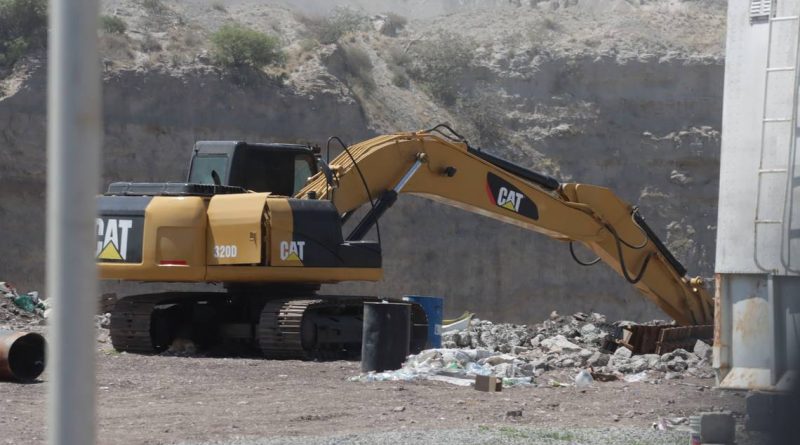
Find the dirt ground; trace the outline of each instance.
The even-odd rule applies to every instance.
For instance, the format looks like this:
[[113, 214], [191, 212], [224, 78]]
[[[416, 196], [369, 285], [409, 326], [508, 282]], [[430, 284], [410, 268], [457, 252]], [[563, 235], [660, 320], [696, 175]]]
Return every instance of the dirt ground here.
[[[236, 438], [285, 438], [385, 431], [421, 431], [481, 427], [554, 427], [558, 428], [615, 427], [648, 429], [660, 417], [688, 416], [698, 411], [731, 410], [742, 425], [745, 394], [715, 390], [711, 379], [681, 379], [657, 384], [616, 382], [598, 383], [586, 390], [545, 385], [550, 378], [568, 382], [569, 376], [550, 373], [537, 379], [543, 386], [506, 388], [500, 393], [487, 393], [439, 382], [351, 382], [346, 380], [359, 373], [359, 362], [328, 362], [274, 361], [253, 359], [146, 356], [99, 352], [97, 358], [98, 444], [156, 444], [182, 442], [190, 443], [232, 440]], [[31, 384], [0, 383], [0, 444], [39, 444], [45, 441], [46, 390], [48, 378], [46, 373], [39, 382]], [[522, 416], [508, 416], [509, 411], [521, 410]]]

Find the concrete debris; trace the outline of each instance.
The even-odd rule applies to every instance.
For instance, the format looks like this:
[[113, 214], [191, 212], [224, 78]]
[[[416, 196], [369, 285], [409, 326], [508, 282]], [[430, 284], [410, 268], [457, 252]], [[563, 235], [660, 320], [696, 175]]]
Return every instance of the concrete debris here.
[[546, 339], [540, 342], [540, 346], [545, 349], [549, 352], [561, 352], [565, 353], [582, 351], [581, 347], [569, 341], [562, 335], [556, 335], [556, 336]]
[[711, 346], [698, 339], [693, 349], [694, 354], [703, 359], [711, 360], [712, 356], [712, 350]]
[[[691, 352], [681, 348], [662, 355], [654, 354], [635, 354], [629, 349], [621, 346], [614, 351], [604, 349], [612, 345], [613, 333], [634, 323], [626, 321], [609, 323], [604, 315], [596, 313], [578, 313], [568, 316], [563, 316], [554, 311], [547, 320], [532, 326], [498, 323], [474, 318], [464, 330], [445, 333], [442, 337], [444, 348], [456, 348], [460, 351], [479, 350], [496, 353], [491, 359], [491, 366], [498, 366], [502, 363], [538, 376], [547, 371], [562, 369], [591, 369], [595, 373], [605, 375], [616, 375], [619, 379], [630, 375], [629, 381], [656, 381], [664, 379], [679, 379], [686, 375], [703, 378], [714, 377], [711, 365], [711, 347], [699, 340]], [[657, 326], [666, 323], [658, 319], [643, 324]], [[507, 372], [507, 366], [502, 366], [499, 371]]]
[[691, 376], [703, 378], [714, 377], [709, 354], [701, 345], [695, 345], [696, 353], [680, 349], [664, 354], [634, 354], [627, 348], [621, 347], [612, 352], [604, 348], [611, 343], [612, 333], [631, 323], [627, 322], [608, 323], [604, 315], [580, 313], [564, 317], [553, 311], [548, 320], [532, 326], [498, 323], [474, 318], [463, 330], [443, 333], [443, 348], [426, 350], [416, 355], [409, 356], [401, 369], [380, 373], [369, 373], [350, 378], [354, 381], [378, 381], [395, 380], [408, 381], [422, 379], [441, 381], [460, 386], [473, 386], [475, 376], [494, 376], [501, 378], [504, 386], [531, 384], [546, 372], [555, 371], [576, 372], [575, 383], [560, 383], [556, 386], [574, 386], [583, 387], [594, 382], [621, 380], [628, 382], [658, 382]]
[[95, 324], [98, 329], [109, 329], [111, 321], [111, 313], [104, 313], [106, 314], [96, 315], [95, 318]]

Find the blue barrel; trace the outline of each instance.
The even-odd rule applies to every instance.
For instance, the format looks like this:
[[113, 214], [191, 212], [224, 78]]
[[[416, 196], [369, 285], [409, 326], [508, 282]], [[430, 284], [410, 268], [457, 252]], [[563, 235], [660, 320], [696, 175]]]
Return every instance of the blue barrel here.
[[428, 335], [427, 348], [441, 348], [441, 332], [443, 316], [443, 298], [435, 296], [419, 296], [413, 295], [403, 297], [404, 301], [419, 304], [425, 312], [428, 322]]

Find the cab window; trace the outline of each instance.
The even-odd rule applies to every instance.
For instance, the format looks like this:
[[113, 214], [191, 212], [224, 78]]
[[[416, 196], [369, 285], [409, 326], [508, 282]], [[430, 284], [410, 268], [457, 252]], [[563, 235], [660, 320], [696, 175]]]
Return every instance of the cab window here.
[[294, 167], [295, 176], [294, 179], [294, 187], [293, 194], [296, 194], [306, 184], [309, 177], [313, 175], [310, 163], [308, 158], [304, 156], [299, 156], [295, 158]]
[[193, 161], [189, 179], [189, 183], [208, 184], [214, 184], [212, 172], [216, 172], [221, 181], [224, 183], [227, 177], [227, 170], [228, 158], [224, 155], [200, 155], [195, 157]]

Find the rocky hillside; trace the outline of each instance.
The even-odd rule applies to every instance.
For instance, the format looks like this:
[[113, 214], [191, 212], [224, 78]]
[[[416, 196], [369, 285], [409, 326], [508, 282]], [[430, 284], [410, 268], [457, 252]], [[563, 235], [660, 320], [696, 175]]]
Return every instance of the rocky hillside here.
[[[561, 180], [606, 185], [637, 206], [692, 274], [710, 276], [713, 272], [725, 16], [725, 0], [433, 0], [320, 2], [313, 1], [103, 0], [103, 24], [99, 33], [104, 69], [104, 185], [112, 180], [154, 181], [183, 179], [192, 142], [202, 139], [323, 142], [333, 134], [352, 142], [380, 133], [424, 128], [449, 121], [475, 145]], [[448, 314], [470, 309], [487, 318], [522, 323], [545, 317], [551, 311], [597, 310], [614, 318], [643, 319], [658, 317], [660, 312], [606, 267], [583, 268], [573, 263], [565, 244], [416, 197], [405, 197], [381, 220], [387, 279], [377, 284], [347, 284], [326, 290], [386, 295], [425, 294], [445, 296]], [[46, 62], [42, 51], [33, 50], [0, 76], [0, 219], [1, 277], [27, 289], [43, 287]], [[234, 23], [275, 37], [282, 57], [261, 69], [220, 66], [212, 41], [216, 31]]]

